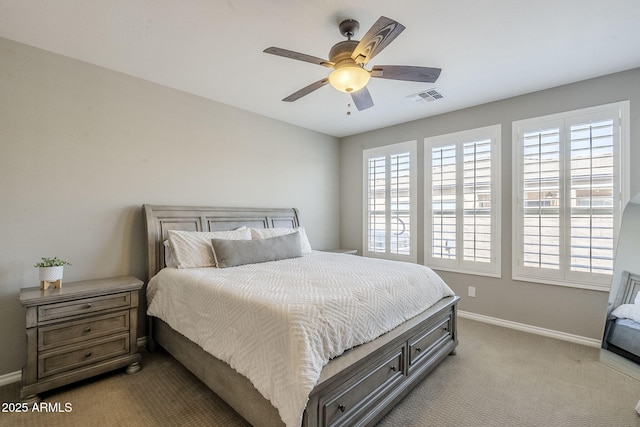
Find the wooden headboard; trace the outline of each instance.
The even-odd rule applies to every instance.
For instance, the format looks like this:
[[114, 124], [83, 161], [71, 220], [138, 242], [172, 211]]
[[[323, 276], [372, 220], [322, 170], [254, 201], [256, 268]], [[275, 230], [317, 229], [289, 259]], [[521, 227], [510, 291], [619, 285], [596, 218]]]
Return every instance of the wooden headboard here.
[[623, 271], [621, 279], [619, 288], [612, 307], [612, 310], [622, 304], [633, 304], [637, 294], [640, 292], [640, 275], [631, 273], [627, 271]]
[[143, 207], [147, 237], [148, 275], [147, 280], [154, 276], [157, 272], [165, 266], [164, 255], [164, 241], [167, 237], [168, 230], [198, 231], [220, 231], [236, 229], [242, 226], [257, 228], [270, 228], [281, 227], [294, 228], [300, 226], [298, 211], [294, 208], [234, 208], [212, 207], [176, 206], [161, 206], [144, 204]]

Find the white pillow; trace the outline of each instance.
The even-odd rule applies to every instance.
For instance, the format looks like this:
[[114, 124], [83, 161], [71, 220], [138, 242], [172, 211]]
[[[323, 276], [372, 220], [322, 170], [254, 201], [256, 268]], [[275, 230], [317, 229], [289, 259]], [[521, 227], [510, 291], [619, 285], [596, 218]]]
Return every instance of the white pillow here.
[[301, 248], [303, 255], [311, 253], [312, 249], [304, 228], [305, 227], [299, 227], [297, 228], [266, 228], [262, 229], [256, 228], [250, 228], [251, 238], [254, 239], [262, 239], [280, 236], [294, 233], [294, 232], [298, 231], [300, 236]]
[[248, 228], [242, 227], [235, 230], [214, 232], [195, 232], [172, 230], [168, 230], [168, 239], [175, 262], [176, 266], [180, 269], [184, 268], [215, 267], [215, 262], [211, 242], [212, 239], [247, 240], [251, 240], [251, 234]]
[[174, 268], [176, 268], [176, 263], [171, 250], [168, 240], [164, 240], [163, 245], [164, 243], [164, 251], [165, 267]]
[[622, 304], [612, 311], [612, 315], [618, 318], [624, 318], [633, 320], [640, 323], [640, 306], [635, 304]]

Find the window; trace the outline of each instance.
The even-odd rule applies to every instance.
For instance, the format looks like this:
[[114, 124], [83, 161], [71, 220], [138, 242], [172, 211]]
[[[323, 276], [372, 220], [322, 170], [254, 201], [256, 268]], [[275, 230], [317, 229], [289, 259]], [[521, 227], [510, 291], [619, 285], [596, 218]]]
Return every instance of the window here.
[[364, 189], [364, 238], [363, 247], [365, 256], [379, 257], [416, 262], [417, 258], [415, 229], [416, 223], [416, 142], [412, 141], [363, 151]]
[[425, 139], [425, 264], [438, 269], [500, 277], [500, 202], [501, 198], [500, 155], [501, 125], [487, 127]]
[[513, 231], [514, 241], [513, 278], [517, 279], [592, 289], [609, 289], [618, 229], [621, 218], [621, 210], [628, 198], [628, 167], [623, 160], [630, 157], [623, 155], [628, 139], [628, 101], [513, 123], [514, 153], [514, 210]]

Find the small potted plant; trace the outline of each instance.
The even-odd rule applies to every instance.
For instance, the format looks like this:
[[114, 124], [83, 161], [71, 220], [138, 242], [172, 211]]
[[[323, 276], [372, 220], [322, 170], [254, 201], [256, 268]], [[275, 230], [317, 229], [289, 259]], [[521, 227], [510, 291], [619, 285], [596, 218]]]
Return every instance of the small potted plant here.
[[40, 286], [42, 290], [48, 289], [49, 285], [53, 284], [55, 288], [61, 288], [62, 284], [64, 265], [72, 265], [68, 262], [57, 258], [58, 257], [49, 258], [43, 257], [40, 262], [37, 263], [33, 266], [39, 268]]

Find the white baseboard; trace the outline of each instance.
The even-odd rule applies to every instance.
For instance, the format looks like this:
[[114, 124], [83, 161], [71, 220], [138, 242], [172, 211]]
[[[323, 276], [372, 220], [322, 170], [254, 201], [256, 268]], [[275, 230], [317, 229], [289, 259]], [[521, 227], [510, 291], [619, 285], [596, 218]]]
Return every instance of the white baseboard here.
[[10, 384], [21, 381], [21, 371], [17, 371], [15, 372], [9, 373], [2, 375], [0, 375], [0, 386], [4, 386]]
[[601, 347], [601, 341], [595, 339], [553, 330], [547, 329], [525, 324], [487, 316], [464, 311], [458, 310], [459, 317], [465, 318], [521, 331], [549, 337], [561, 340], [596, 348]]

